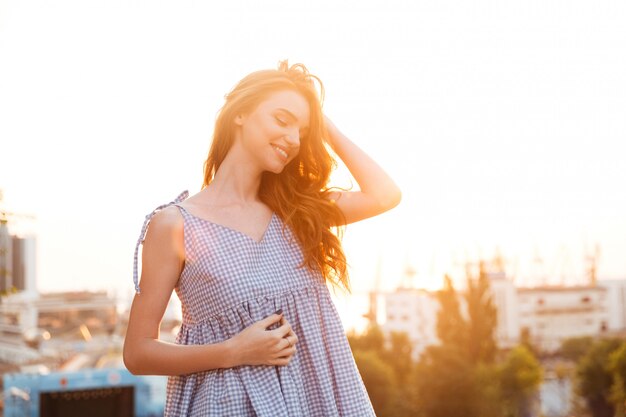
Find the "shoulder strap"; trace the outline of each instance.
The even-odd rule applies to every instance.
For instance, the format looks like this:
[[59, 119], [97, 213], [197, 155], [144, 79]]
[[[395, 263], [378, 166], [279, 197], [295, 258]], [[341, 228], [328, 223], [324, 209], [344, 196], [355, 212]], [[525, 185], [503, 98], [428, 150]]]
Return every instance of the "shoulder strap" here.
[[145, 235], [150, 221], [153, 216], [159, 211], [171, 205], [179, 203], [183, 201], [187, 198], [189, 194], [187, 190], [179, 195], [175, 200], [169, 203], [160, 205], [152, 211], [152, 212], [145, 216], [145, 220], [143, 224], [139, 238], [137, 242], [136, 247], [134, 253], [133, 276], [133, 280], [135, 287], [136, 294], [140, 294], [140, 288], [138, 278], [138, 256], [139, 248], [143, 243], [145, 239]]

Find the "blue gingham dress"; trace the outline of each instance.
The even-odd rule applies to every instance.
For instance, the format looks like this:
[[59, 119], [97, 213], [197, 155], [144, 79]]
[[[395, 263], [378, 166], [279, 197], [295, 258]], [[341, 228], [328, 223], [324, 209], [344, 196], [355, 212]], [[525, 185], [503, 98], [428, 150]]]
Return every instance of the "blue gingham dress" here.
[[[287, 366], [241, 366], [168, 377], [165, 416], [250, 416], [269, 417], [322, 416], [376, 416], [357, 368], [341, 322], [322, 275], [307, 268], [298, 268], [304, 257], [294, 235], [274, 213], [260, 242], [238, 231], [195, 216], [178, 204], [187, 197], [186, 191], [171, 203], [159, 207], [147, 216], [137, 246], [135, 260], [150, 219], [155, 212], [171, 204], [177, 205], [184, 219], [185, 264], [175, 290], [181, 302], [183, 321], [175, 343], [189, 345], [217, 343], [229, 339], [247, 327], [281, 309], [297, 337], [296, 352]], [[135, 285], [138, 292], [137, 267], [135, 262]]]

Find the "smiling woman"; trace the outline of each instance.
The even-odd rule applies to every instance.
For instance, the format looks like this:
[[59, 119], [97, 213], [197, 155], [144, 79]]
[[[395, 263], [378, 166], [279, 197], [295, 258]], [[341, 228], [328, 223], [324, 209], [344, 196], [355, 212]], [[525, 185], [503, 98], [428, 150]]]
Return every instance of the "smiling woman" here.
[[[255, 156], [261, 160], [250, 160], [250, 164], [257, 164], [262, 170], [279, 174], [285, 166], [297, 156], [300, 146], [301, 130], [307, 129], [309, 122], [309, 105], [302, 95], [292, 90], [284, 90], [272, 94], [248, 114], [240, 114], [235, 117], [235, 124], [241, 128], [244, 141], [234, 142], [233, 149], [240, 145], [247, 148], [247, 154]], [[271, 147], [273, 150], [272, 155], [267, 155]], [[271, 157], [267, 161], [263, 160], [265, 156]], [[236, 155], [232, 151], [229, 155]]]
[[[346, 336], [326, 283], [349, 288], [344, 251], [336, 232], [339, 226], [384, 212], [399, 204], [400, 192], [388, 175], [368, 156], [342, 134], [320, 110], [324, 87], [301, 63], [290, 67], [284, 61], [277, 70], [258, 71], [247, 76], [228, 94], [216, 122], [211, 148], [205, 164], [204, 188], [189, 199], [186, 193], [148, 215], [136, 249], [145, 238], [141, 287], [135, 274], [136, 295], [132, 306], [124, 350], [124, 361], [132, 373], [169, 375], [165, 416], [210, 416], [374, 416], [374, 412], [350, 350]], [[159, 341], [159, 324], [173, 290], [182, 303], [183, 323], [174, 345]], [[327, 149], [327, 144], [345, 162], [362, 189], [357, 192], [337, 191], [327, 185], [334, 162]]]

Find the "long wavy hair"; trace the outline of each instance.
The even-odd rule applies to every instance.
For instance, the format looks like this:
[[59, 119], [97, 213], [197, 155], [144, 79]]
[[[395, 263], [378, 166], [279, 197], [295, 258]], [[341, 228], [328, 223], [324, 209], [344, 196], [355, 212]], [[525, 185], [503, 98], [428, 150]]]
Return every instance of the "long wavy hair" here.
[[346, 259], [341, 243], [345, 218], [329, 195], [334, 188], [327, 188], [330, 172], [336, 167], [336, 162], [329, 153], [325, 145], [326, 131], [322, 109], [324, 88], [320, 79], [309, 72], [303, 64], [288, 65], [287, 61], [281, 61], [277, 70], [264, 70], [253, 72], [241, 80], [225, 97], [225, 102], [217, 116], [210, 150], [204, 165], [204, 176], [203, 189], [209, 185], [234, 142], [235, 116], [251, 112], [272, 93], [284, 90], [292, 90], [301, 94], [309, 104], [310, 112], [309, 129], [307, 135], [300, 138], [299, 154], [279, 174], [263, 172], [259, 193], [259, 198], [273, 210], [292, 231], [301, 247], [304, 259], [301, 267], [306, 266], [321, 273], [326, 281], [350, 291]]

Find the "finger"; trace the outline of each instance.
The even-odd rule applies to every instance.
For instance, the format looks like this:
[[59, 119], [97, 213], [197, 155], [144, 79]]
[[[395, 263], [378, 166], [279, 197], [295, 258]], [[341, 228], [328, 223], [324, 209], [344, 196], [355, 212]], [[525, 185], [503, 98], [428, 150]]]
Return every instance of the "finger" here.
[[283, 337], [284, 340], [288, 341], [289, 345], [294, 346], [299, 340], [297, 336], [293, 331], [293, 329], [290, 330], [292, 331], [290, 331], [285, 335]]
[[294, 354], [296, 350], [296, 347], [292, 345], [291, 346], [287, 345], [286, 345], [276, 353], [277, 358], [278, 357], [286, 356], [290, 356]]
[[286, 350], [292, 346], [288, 340], [284, 338], [280, 338], [282, 339], [277, 340], [276, 344], [272, 347], [271, 351], [276, 357], [284, 355]]
[[293, 355], [294, 355], [296, 351], [295, 348], [291, 347], [289, 348], [284, 349], [286, 350], [281, 351], [279, 355], [275, 356], [274, 359], [291, 359]]
[[260, 324], [265, 328], [266, 328], [277, 322], [282, 322], [283, 316], [282, 314], [273, 314], [259, 321]]
[[283, 338], [288, 335], [292, 332], [292, 328], [288, 322], [286, 322], [274, 330], [281, 338]]
[[283, 366], [288, 365], [290, 360], [287, 358], [278, 358], [269, 362], [272, 365], [279, 366]]
[[268, 334], [269, 333], [274, 337], [276, 341], [279, 341], [290, 333], [291, 329], [289, 324], [285, 324], [278, 327], [268, 330]]
[[286, 337], [289, 337], [289, 341], [290, 341], [292, 345], [296, 345], [294, 344], [298, 343], [299, 339], [293, 330], [292, 328], [292, 330], [288, 336]]
[[292, 341], [289, 338], [289, 336], [286, 337], [281, 340], [284, 340], [285, 343], [281, 350], [288, 349], [286, 348], [291, 348], [293, 345]]
[[297, 336], [293, 333], [291, 333], [287, 338], [290, 343], [290, 345], [295, 347], [295, 346], [298, 341], [298, 340]]

